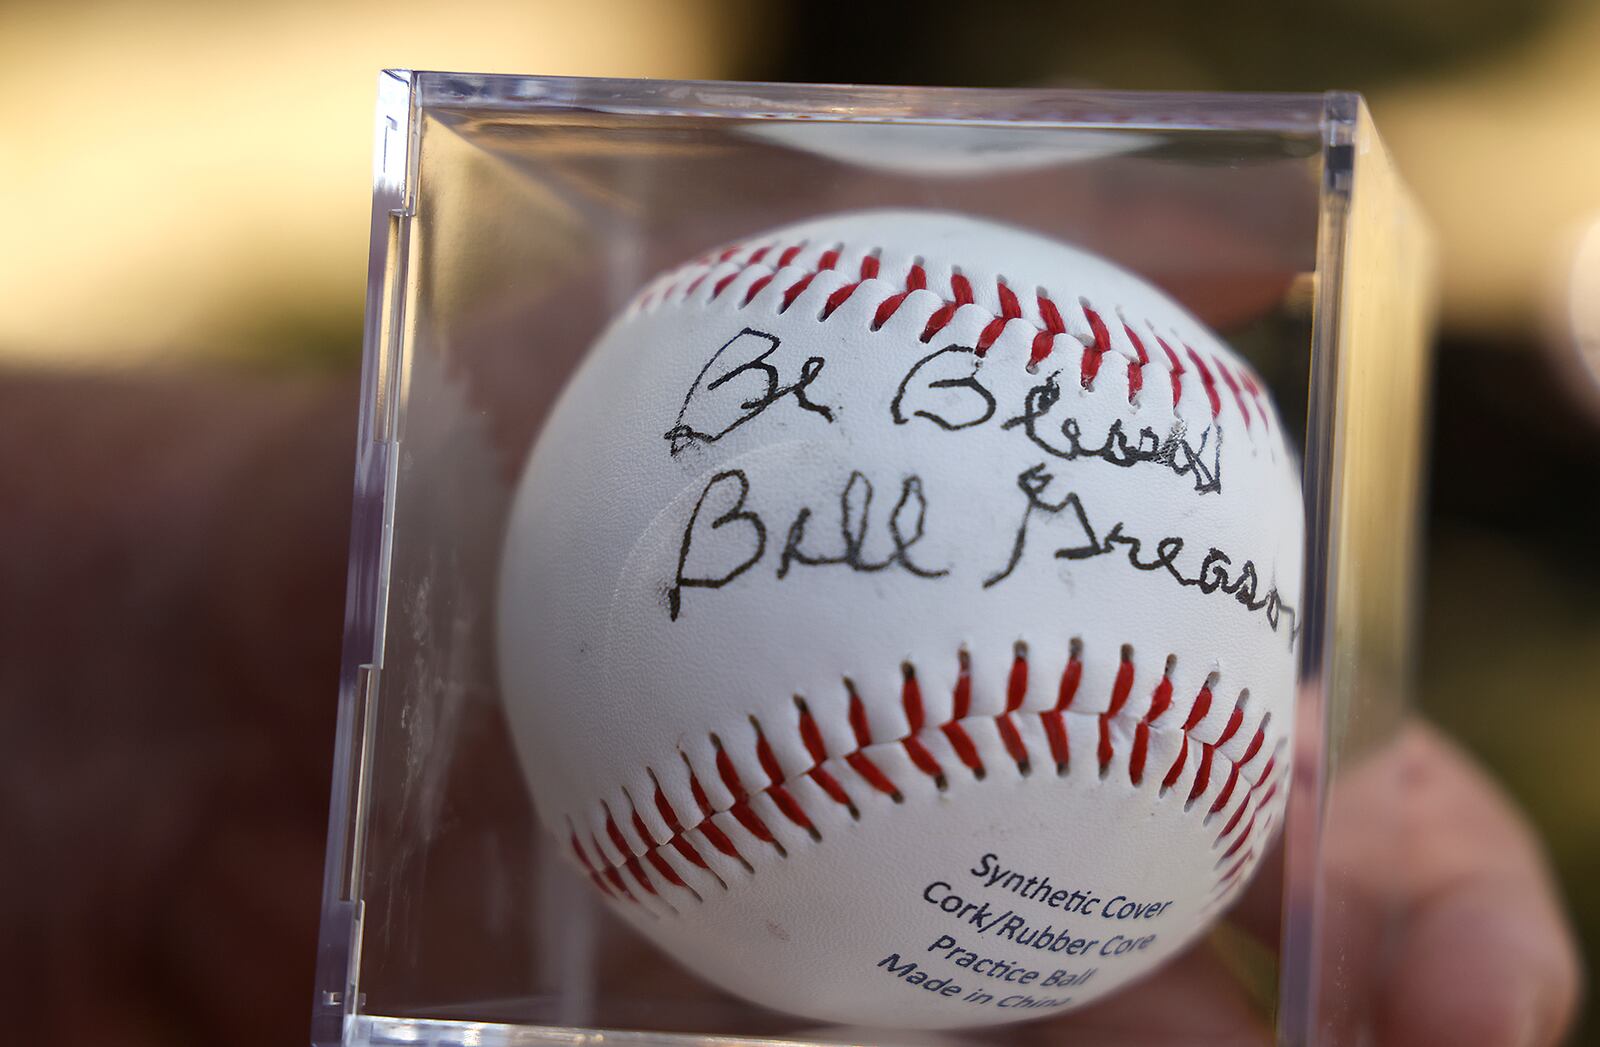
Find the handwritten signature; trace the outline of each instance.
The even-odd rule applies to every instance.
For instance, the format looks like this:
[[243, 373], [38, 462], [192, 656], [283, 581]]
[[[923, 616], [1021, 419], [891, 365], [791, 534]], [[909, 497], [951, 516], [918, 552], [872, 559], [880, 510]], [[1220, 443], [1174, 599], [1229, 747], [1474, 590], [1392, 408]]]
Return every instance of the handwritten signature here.
[[[1273, 632], [1285, 626], [1292, 651], [1299, 631], [1296, 611], [1273, 586], [1263, 591], [1258, 569], [1252, 559], [1239, 562], [1218, 547], [1209, 547], [1197, 569], [1188, 569], [1179, 561], [1188, 543], [1180, 536], [1163, 536], [1152, 541], [1132, 535], [1123, 520], [1102, 531], [1096, 527], [1080, 493], [1070, 489], [1051, 494], [1057, 480], [1043, 461], [1019, 472], [1015, 484], [1022, 498], [1006, 564], [985, 576], [980, 586], [986, 590], [1007, 582], [1023, 563], [1031, 534], [1046, 523], [1064, 521], [1078, 540], [1053, 549], [1053, 558], [1077, 561], [1121, 555], [1132, 569], [1164, 576], [1180, 587], [1236, 602], [1250, 613], [1261, 613]], [[886, 539], [890, 552], [876, 559], [865, 552], [874, 531], [873, 485], [863, 472], [852, 470], [839, 492], [839, 530], [833, 544], [817, 549], [809, 529], [815, 513], [808, 505], [797, 510], [772, 570], [778, 583], [793, 576], [796, 568], [844, 568], [861, 574], [897, 570], [935, 584], [952, 575], [953, 565], [930, 566], [912, 552], [925, 536], [930, 503], [920, 475], [903, 475], [896, 505], [876, 525]], [[667, 593], [670, 619], [680, 619], [686, 589], [724, 589], [767, 558], [769, 522], [752, 504], [752, 481], [742, 469], [729, 469], [714, 474], [702, 490], [682, 532], [675, 578]], [[712, 516], [706, 505], [727, 506]]]
[[1187, 574], [1179, 562], [1187, 541], [1179, 536], [1165, 536], [1153, 542], [1154, 557], [1141, 558], [1147, 540], [1125, 533], [1126, 522], [1120, 520], [1099, 537], [1078, 492], [1068, 490], [1052, 501], [1046, 493], [1056, 479], [1041, 462], [1019, 473], [1016, 483], [1025, 500], [1025, 507], [1014, 537], [1011, 555], [1004, 567], [984, 580], [983, 588], [990, 588], [1008, 579], [1022, 561], [1035, 512], [1054, 518], [1065, 513], [1084, 538], [1080, 543], [1055, 548], [1054, 558], [1078, 561], [1109, 555], [1124, 549], [1129, 566], [1143, 572], [1163, 572], [1181, 587], [1194, 587], [1204, 594], [1219, 593], [1231, 598], [1250, 612], [1262, 612], [1274, 633], [1287, 618], [1291, 650], [1298, 633], [1296, 610], [1284, 600], [1275, 586], [1262, 593], [1258, 569], [1252, 560], [1245, 560], [1235, 568], [1234, 559], [1220, 549], [1211, 545], [1196, 571]]
[[[1021, 413], [1001, 423], [1002, 430], [1020, 429], [1037, 449], [1060, 460], [1096, 459], [1124, 468], [1148, 464], [1169, 470], [1179, 477], [1192, 476], [1196, 493], [1221, 493], [1221, 428], [1208, 427], [1192, 445], [1183, 422], [1177, 420], [1165, 437], [1145, 426], [1131, 440], [1121, 419], [1113, 420], [1099, 446], [1085, 443], [1080, 421], [1067, 416], [1054, 424], [1054, 433], [1045, 423], [1063, 399], [1057, 370], [1027, 391]], [[891, 403], [891, 418], [896, 425], [906, 425], [919, 418], [952, 433], [988, 423], [998, 411], [995, 394], [980, 381], [976, 349], [953, 344], [922, 357], [905, 374]]]
[[[776, 335], [746, 327], [713, 353], [686, 393], [672, 427], [663, 434], [674, 457], [693, 444], [712, 444], [785, 401], [832, 424], [836, 409], [816, 402], [807, 393], [827, 365], [823, 356], [809, 356], [799, 362], [782, 358], [783, 343]], [[1038, 451], [1065, 462], [1092, 458], [1124, 469], [1148, 464], [1191, 479], [1196, 492], [1203, 495], [1222, 491], [1221, 428], [1209, 426], [1192, 442], [1181, 420], [1163, 435], [1147, 425], [1131, 436], [1120, 418], [1113, 421], [1098, 444], [1086, 441], [1079, 419], [1057, 416], [1057, 408], [1065, 402], [1056, 370], [1028, 389], [1019, 412], [998, 424], [1004, 430], [1019, 430]], [[950, 433], [990, 424], [1000, 410], [996, 394], [980, 379], [980, 359], [974, 347], [950, 345], [922, 356], [905, 373], [890, 404], [890, 418], [897, 427], [922, 422]]]
[[[798, 407], [833, 423], [833, 410], [810, 400], [805, 392], [821, 373], [826, 363], [822, 357], [810, 356], [800, 363], [792, 381], [785, 384], [777, 363], [771, 362], [782, 346], [779, 337], [747, 327], [725, 343], [708, 360], [686, 394], [672, 427], [663, 434], [674, 457], [693, 443], [713, 444], [786, 398], [792, 398]], [[750, 380], [739, 382], [746, 375]]]

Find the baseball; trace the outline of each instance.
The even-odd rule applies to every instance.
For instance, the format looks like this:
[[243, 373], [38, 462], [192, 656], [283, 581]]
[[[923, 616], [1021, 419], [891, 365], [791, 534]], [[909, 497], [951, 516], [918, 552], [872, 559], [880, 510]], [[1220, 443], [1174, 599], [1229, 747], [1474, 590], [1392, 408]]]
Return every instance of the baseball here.
[[1246, 363], [1186, 311], [1142, 279], [1078, 248], [992, 222], [946, 213], [878, 211], [816, 218], [716, 251], [653, 280], [608, 326], [547, 421], [513, 499], [500, 574], [498, 647], [507, 714], [542, 822], [609, 907], [686, 968], [747, 1000], [820, 1021], [909, 1028], [966, 1027], [1056, 1016], [1136, 981], [1200, 935], [1248, 882], [1281, 818], [1289, 776], [1303, 532], [1298, 466], [1269, 397]]

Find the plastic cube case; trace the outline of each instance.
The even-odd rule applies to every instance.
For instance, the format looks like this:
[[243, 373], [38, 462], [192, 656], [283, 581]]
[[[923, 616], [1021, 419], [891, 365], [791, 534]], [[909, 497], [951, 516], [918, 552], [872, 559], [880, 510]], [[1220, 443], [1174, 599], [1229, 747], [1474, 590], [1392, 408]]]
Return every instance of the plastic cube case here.
[[1201, 945], [1284, 1043], [1357, 1041], [1391, 917], [1352, 886], [1351, 840], [1405, 862], [1405, 841], [1386, 836], [1382, 754], [1407, 706], [1431, 275], [1428, 240], [1357, 95], [1199, 95], [622, 81], [390, 71], [380, 78], [360, 449], [313, 1039], [318, 1045], [810, 1042], [1043, 1043], [1080, 1019], [1092, 1033], [1136, 1035], [1126, 1009], [981, 1030], [900, 1034], [829, 1027], [743, 1002], [668, 960], [612, 914], [538, 823], [505, 713], [496, 661], [496, 584], [514, 488], [556, 394], [608, 322], [658, 273], [759, 232], [819, 215], [889, 207], [961, 212], [1068, 241], [1134, 272], [1184, 305], [1248, 362], [1276, 403], [1302, 467], [1306, 538], [1299, 618], [1295, 767], [1285, 825], [1252, 890], [1269, 893], [1266, 928], [1223, 918]]

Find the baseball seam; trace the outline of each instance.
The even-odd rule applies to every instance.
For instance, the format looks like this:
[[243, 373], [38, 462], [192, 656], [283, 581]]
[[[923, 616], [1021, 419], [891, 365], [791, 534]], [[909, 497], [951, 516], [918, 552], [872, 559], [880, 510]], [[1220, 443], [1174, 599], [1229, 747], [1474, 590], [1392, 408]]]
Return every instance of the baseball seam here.
[[[857, 820], [860, 812], [844, 781], [902, 803], [904, 794], [881, 765], [886, 751], [897, 748], [942, 792], [952, 787], [949, 772], [962, 768], [980, 781], [989, 771], [969, 733], [978, 724], [992, 724], [1021, 776], [1034, 774], [1035, 759], [1018, 727], [1024, 717], [1037, 717], [1058, 777], [1070, 773], [1069, 723], [1088, 718], [1098, 732], [1096, 755], [1100, 777], [1109, 776], [1116, 754], [1114, 725], [1133, 726], [1126, 767], [1131, 785], [1144, 786], [1152, 733], [1174, 730], [1171, 673], [1177, 659], [1170, 656], [1145, 713], [1134, 718], [1127, 707], [1135, 682], [1131, 648], [1124, 646], [1108, 707], [1102, 711], [1073, 709], [1083, 671], [1080, 643], [1074, 641], [1050, 710], [1024, 710], [1029, 669], [1026, 645], [1017, 643], [1005, 687], [1005, 707], [998, 713], [972, 713], [971, 660], [963, 649], [949, 719], [933, 727], [927, 724], [915, 666], [904, 663], [901, 702], [908, 729], [901, 737], [875, 742], [861, 697], [847, 678], [849, 730], [856, 747], [831, 755], [805, 698], [795, 695], [795, 729], [811, 764], [786, 774], [759, 719], [750, 716], [755, 763], [768, 780], [758, 785], [739, 773], [722, 735], [710, 734], [716, 775], [730, 799], [713, 803], [690, 756], [679, 749], [698, 817], [686, 821], [662, 789], [654, 767], [646, 771], [655, 788], [651, 801], [669, 833], [664, 840], [651, 833], [631, 795], [625, 815], [642, 846], [631, 845], [609, 806], [604, 808], [604, 833], [620, 858], [611, 858], [594, 832], [587, 847], [569, 818], [569, 848], [596, 887], [607, 896], [643, 905], [637, 890], [661, 900], [667, 887], [704, 899], [668, 859], [668, 851], [727, 886], [703, 852], [709, 849], [753, 872], [755, 866], [733, 837], [736, 825], [758, 846], [786, 859], [789, 854], [768, 822], [779, 816], [821, 842], [817, 820], [796, 795], [796, 786], [806, 780]], [[1181, 726], [1177, 755], [1161, 779], [1158, 798], [1180, 785], [1194, 749], [1196, 765], [1184, 810], [1197, 806], [1218, 777], [1225, 783], [1207, 805], [1201, 824], [1226, 819], [1211, 846], [1219, 852], [1211, 901], [1220, 900], [1256, 857], [1257, 822], [1279, 791], [1280, 738], [1253, 777], [1245, 770], [1265, 752], [1270, 713], [1264, 714], [1238, 756], [1228, 754], [1240, 746], [1249, 691], [1242, 691], [1219, 737], [1209, 742], [1196, 732], [1211, 710], [1219, 674], [1212, 673], [1195, 697]], [[929, 748], [936, 736], [954, 759], [948, 768]]]
[[[1058, 337], [1068, 337], [1080, 345], [1079, 380], [1084, 390], [1093, 391], [1106, 355], [1114, 353], [1125, 359], [1128, 403], [1138, 408], [1145, 387], [1144, 368], [1166, 363], [1174, 412], [1185, 397], [1186, 377], [1193, 371], [1213, 419], [1220, 419], [1224, 404], [1218, 378], [1229, 393], [1248, 434], [1253, 432], [1252, 410], [1266, 432], [1272, 427], [1271, 414], [1264, 403], [1262, 382], [1239, 360], [1231, 367], [1216, 354], [1202, 354], [1173, 331], [1165, 338], [1151, 321], [1129, 318], [1118, 308], [1098, 310], [1086, 299], [1053, 295], [1040, 285], [1031, 295], [1019, 295], [1001, 275], [990, 284], [975, 284], [957, 265], [939, 276], [940, 287], [933, 286], [922, 256], [916, 256], [903, 274], [890, 274], [881, 263], [881, 248], [852, 249], [842, 242], [822, 246], [803, 241], [787, 245], [771, 242], [735, 245], [657, 277], [635, 300], [629, 312], [649, 312], [673, 301], [686, 301], [704, 288], [704, 305], [716, 301], [731, 289], [744, 295], [739, 307], [749, 306], [769, 286], [777, 296], [777, 312], [784, 313], [822, 274], [833, 274], [845, 280], [825, 296], [816, 319], [823, 323], [864, 288], [878, 295], [871, 325], [873, 332], [882, 328], [914, 293], [937, 295], [938, 303], [919, 336], [925, 344], [953, 321], [959, 310], [979, 310], [988, 317], [973, 349], [982, 358], [1012, 322], [1033, 328], [1028, 370], [1033, 373], [1054, 353]], [[1153, 359], [1148, 344], [1158, 346], [1162, 356]], [[760, 273], [751, 281], [740, 280], [751, 272]], [[848, 267], [859, 274], [851, 280]]]

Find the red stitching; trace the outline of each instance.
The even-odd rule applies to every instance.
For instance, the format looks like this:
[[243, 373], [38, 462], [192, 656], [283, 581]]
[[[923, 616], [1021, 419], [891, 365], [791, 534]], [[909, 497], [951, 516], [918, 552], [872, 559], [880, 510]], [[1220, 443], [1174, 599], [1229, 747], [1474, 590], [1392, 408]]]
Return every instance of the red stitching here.
[[1058, 690], [1058, 700], [1057, 709], [1064, 711], [1070, 708], [1080, 682], [1082, 674], [1081, 647], [1075, 643], [1069, 653], [1069, 661], [1063, 673]]
[[751, 284], [747, 292], [743, 304], [748, 305], [754, 298], [772, 279], [774, 274], [769, 273], [759, 278]]
[[[753, 716], [749, 719], [757, 735], [757, 759], [768, 780], [768, 791], [781, 812], [792, 822], [806, 831], [815, 839], [820, 839], [820, 834], [802, 808], [782, 784], [784, 777], [781, 767], [757, 719]], [[648, 835], [641, 835], [641, 839], [649, 839]]]
[[1163, 338], [1157, 335], [1156, 340], [1167, 356], [1170, 364], [1170, 374], [1173, 397], [1173, 407], [1176, 411], [1181, 401], [1182, 391], [1182, 375], [1186, 372], [1177, 355]]
[[956, 305], [974, 304], [975, 298], [970, 283], [966, 277], [959, 272], [954, 272], [951, 279], [952, 291], [952, 296]]
[[646, 852], [646, 857], [661, 876], [673, 885], [686, 890], [693, 890], [677, 873], [661, 854], [659, 850], [653, 848]]
[[1022, 774], [1028, 774], [1031, 769], [1030, 758], [1012, 715], [1019, 709], [1026, 697], [1027, 690], [1028, 670], [1025, 647], [1019, 643], [1015, 649], [1012, 666], [1007, 683], [1006, 702], [1004, 712], [996, 718], [997, 727], [1008, 753]]
[[[682, 879], [656, 848], [648, 849], [644, 856], [663, 878], [673, 885], [688, 891], [698, 899], [699, 895], [692, 886]], [[632, 827], [640, 839], [650, 839], [650, 833], [630, 795], [629, 799]], [[656, 893], [652, 887], [651, 893]]]
[[822, 321], [828, 319], [836, 309], [843, 305], [861, 284], [857, 282], [844, 285], [833, 292], [826, 301], [821, 316]]
[[1036, 367], [1053, 351], [1055, 338], [1059, 335], [1067, 333], [1065, 324], [1055, 303], [1041, 290], [1036, 297], [1036, 302], [1044, 327], [1034, 338], [1030, 350], [1030, 368]]
[[1233, 884], [1248, 865], [1256, 856], [1255, 848], [1251, 848], [1242, 856], [1234, 864], [1218, 881], [1212, 893], [1216, 896], [1221, 896]]
[[753, 716], [749, 719], [756, 732], [757, 740], [757, 755], [758, 761], [763, 771], [768, 777], [769, 781], [780, 781], [783, 777], [780, 766], [757, 720]]
[[577, 832], [573, 831], [570, 837], [570, 845], [578, 859], [598, 889], [604, 894], [610, 895], [608, 887], [589, 858], [579, 839]]
[[1058, 773], [1063, 775], [1069, 768], [1070, 754], [1069, 739], [1065, 719], [1065, 711], [1058, 707], [1042, 717], [1042, 722]]
[[631, 876], [651, 895], [657, 895], [658, 891], [645, 874], [637, 856], [630, 856], [623, 864]]
[[[1231, 819], [1212, 844], [1218, 848], [1233, 832], [1246, 810], [1250, 810], [1249, 816], [1231, 843], [1215, 862], [1219, 869], [1256, 836], [1256, 825], [1263, 811], [1267, 811], [1278, 790], [1281, 780], [1274, 777], [1276, 754], [1265, 765], [1255, 782], [1251, 784]], [[1236, 877], [1238, 865], [1221, 876], [1214, 890], [1220, 892]], [[1253, 848], [1247, 852], [1247, 857], [1254, 854]]]
[[1215, 744], [1219, 746], [1226, 744], [1233, 736], [1242, 724], [1243, 716], [1242, 705], [1235, 708], [1224, 731]]
[[934, 779], [938, 788], [944, 791], [948, 783], [942, 767], [918, 737], [924, 725], [924, 713], [920, 689], [915, 676], [914, 668], [907, 662], [903, 666], [902, 704], [908, 721], [908, 733], [902, 743], [914, 766]]
[[712, 734], [717, 772], [734, 801], [728, 812], [753, 836], [765, 843], [782, 849], [766, 824], [751, 807], [748, 794], [738, 774], [719, 737]]
[[1240, 379], [1256, 408], [1258, 414], [1261, 418], [1264, 426], [1270, 428], [1271, 422], [1269, 413], [1261, 402], [1261, 389], [1251, 373], [1246, 369], [1241, 369]]
[[1258, 729], [1252, 741], [1248, 747], [1244, 755], [1240, 759], [1239, 763], [1249, 763], [1259, 751], [1264, 742], [1264, 726]]
[[1007, 320], [1019, 319], [1023, 316], [1020, 303], [1015, 294], [1003, 280], [997, 282], [997, 290], [1001, 307], [1001, 317]]
[[685, 755], [684, 762], [688, 769], [692, 794], [702, 814], [702, 821], [696, 826], [716, 849], [748, 866], [747, 862], [730, 839], [712, 820], [717, 813], [711, 804], [697, 776]]
[[1130, 779], [1135, 786], [1140, 785], [1142, 781], [1149, 740], [1150, 729], [1148, 720], [1142, 720], [1136, 725], [1134, 743], [1130, 753], [1129, 766]]
[[1028, 677], [1028, 666], [1026, 658], [1026, 648], [1020, 644], [1015, 649], [1012, 667], [1008, 678], [1006, 708], [1007, 713], [1018, 710], [1026, 697]]
[[619, 852], [624, 855], [630, 854], [631, 850], [614, 819], [608, 812], [606, 820], [606, 829], [608, 837]]
[[1183, 744], [1178, 747], [1178, 755], [1161, 785], [1161, 790], [1163, 794], [1170, 789], [1177, 783], [1186, 764], [1189, 745]]
[[1131, 658], [1131, 649], [1125, 646], [1122, 653], [1122, 659], [1113, 686], [1110, 704], [1102, 716], [1111, 717], [1119, 713], [1131, 694], [1134, 670]]
[[1189, 717], [1182, 728], [1185, 733], [1191, 731], [1209, 712], [1212, 696], [1210, 683], [1209, 682], [1199, 691]]
[[987, 773], [974, 746], [961, 724], [970, 716], [971, 690], [970, 657], [964, 649], [959, 653], [959, 668], [958, 679], [953, 694], [951, 720], [942, 726], [941, 730], [961, 761], [980, 779]]
[[1210, 775], [1215, 746], [1208, 744], [1202, 743], [1201, 763], [1197, 771], [1194, 785], [1185, 805], [1192, 805], [1203, 795], [1210, 782]]
[[[573, 829], [568, 843], [581, 866], [601, 893], [640, 902], [621, 875], [625, 871], [647, 894], [660, 895], [648, 872], [653, 869], [662, 881], [700, 897], [662, 854], [669, 846], [691, 864], [718, 877], [689, 839], [696, 831], [717, 850], [752, 870], [750, 863], [714, 819], [727, 813], [758, 841], [788, 854], [755, 805], [756, 798], [766, 795], [781, 814], [818, 841], [821, 833], [788, 786], [806, 776], [857, 818], [859, 813], [838, 780], [821, 766], [830, 757], [821, 731], [804, 699], [796, 695], [796, 730], [812, 766], [786, 777], [761, 723], [751, 716], [756, 762], [766, 781], [755, 788], [743, 778], [721, 737], [713, 733], [714, 767], [731, 800], [725, 811], [717, 811], [686, 754], [682, 756], [699, 819], [686, 827], [651, 770], [655, 806], [669, 833], [668, 839], [656, 842], [630, 796], [631, 826], [645, 850], [635, 855], [611, 811], [605, 810], [604, 831], [620, 858], [614, 863], [594, 840], [595, 860]], [[1083, 670], [1080, 642], [1073, 640], [1053, 709], [1024, 712], [1030, 671], [1026, 646], [1017, 644], [1007, 678], [1003, 710], [995, 714], [972, 714], [971, 658], [961, 650], [950, 719], [937, 727], [975, 778], [984, 778], [984, 767], [964, 724], [991, 718], [1006, 749], [1024, 775], [1030, 771], [1031, 758], [1016, 719], [1020, 716], [1038, 715], [1059, 774], [1067, 774], [1069, 753], [1066, 717], [1079, 688]], [[1218, 868], [1229, 862], [1252, 841], [1260, 814], [1277, 794], [1277, 752], [1267, 759], [1259, 775], [1239, 791], [1242, 771], [1264, 748], [1270, 713], [1263, 716], [1241, 758], [1228, 763], [1228, 777], [1203, 817], [1208, 822], [1238, 800], [1212, 844], [1221, 851]], [[1181, 729], [1177, 755], [1159, 786], [1163, 795], [1181, 779], [1191, 743], [1199, 747], [1199, 764], [1185, 808], [1192, 806], [1210, 787], [1212, 766], [1222, 747], [1240, 731], [1247, 692], [1242, 692], [1221, 737], [1209, 744], [1191, 735], [1209, 709], [1217, 676], [1211, 675], [1197, 693]], [[900, 803], [904, 795], [866, 751], [875, 744], [866, 705], [852, 682], [844, 681], [849, 697], [846, 719], [856, 747], [839, 758], [867, 785]], [[927, 730], [925, 706], [913, 665], [902, 666], [902, 704], [909, 732], [898, 740], [916, 770], [933, 779], [940, 790], [947, 788], [945, 771], [919, 736]], [[1145, 778], [1154, 726], [1172, 707], [1171, 675], [1176, 659], [1170, 657], [1145, 713], [1135, 722], [1127, 766], [1130, 783], [1139, 787]], [[1104, 777], [1116, 756], [1111, 721], [1124, 709], [1135, 685], [1132, 649], [1124, 646], [1107, 710], [1096, 715], [1100, 772]], [[1238, 861], [1218, 880], [1218, 890], [1237, 876]]]
[[1069, 646], [1069, 659], [1058, 685], [1056, 706], [1042, 720], [1058, 773], [1063, 775], [1069, 768], [1070, 748], [1065, 716], [1073, 701], [1082, 676], [1081, 643], [1074, 639]]
[[[1136, 726], [1134, 750], [1130, 756], [1130, 777], [1135, 785], [1141, 784], [1149, 738], [1150, 726], [1165, 713], [1171, 704], [1172, 688], [1170, 676], [1176, 662], [1175, 657], [1169, 657], [1160, 680], [1152, 694], [1150, 707]], [[1187, 736], [1172, 766], [1163, 780], [1161, 790], [1163, 794], [1176, 780], [1186, 760]], [[1130, 689], [1131, 685], [1131, 664], [1125, 660], [1124, 665], [1130, 667]]]
[[1230, 764], [1229, 776], [1223, 789], [1219, 794], [1207, 814], [1214, 815], [1224, 808], [1236, 785], [1240, 772], [1238, 763]]
[[829, 758], [820, 731], [803, 699], [796, 694], [795, 701], [799, 715], [799, 731], [804, 745], [813, 761], [813, 767], [808, 773], [820, 788], [839, 804], [846, 807], [853, 817], [859, 817], [858, 812], [851, 799], [834, 777], [820, 766]]
[[931, 315], [925, 327], [920, 339], [924, 343], [931, 341], [935, 334], [949, 323], [954, 316], [959, 306], [958, 302], [950, 302], [943, 305]]
[[1110, 335], [1104, 322], [1097, 312], [1084, 303], [1082, 307], [1093, 334], [1093, 345], [1085, 348], [1082, 355], [1080, 382], [1085, 389], [1091, 388], [1100, 366], [1103, 355], [1111, 349]]
[[1051, 334], [1061, 334], [1066, 333], [1066, 328], [1058, 308], [1052, 300], [1041, 292], [1037, 297], [1037, 302], [1044, 325], [1045, 331]]
[[779, 312], [785, 312], [816, 277], [816, 273], [808, 273], [786, 289], [780, 305]]
[[[911, 292], [907, 291], [890, 296], [882, 301], [875, 312], [871, 327], [873, 331], [879, 330], [893, 315]], [[980, 356], [982, 351], [980, 346]]]
[[1146, 716], [1146, 720], [1152, 722], [1158, 718], [1170, 706], [1173, 687], [1169, 677], [1164, 675], [1153, 694], [1150, 710]]
[[[699, 868], [709, 871], [709, 865], [689, 841], [675, 811], [671, 806], [659, 784], [655, 785], [655, 802], [659, 813], [668, 827], [671, 837], [672, 846], [687, 860]], [[650, 834], [642, 834], [640, 839], [651, 839]]]
[[1241, 803], [1233, 815], [1219, 834], [1218, 840], [1225, 838], [1230, 834], [1237, 824], [1245, 809], [1248, 805], [1248, 792], [1246, 801]]
[[1128, 365], [1128, 392], [1130, 403], [1134, 401], [1137, 394], [1141, 391], [1143, 383], [1142, 369], [1149, 363], [1148, 355], [1142, 341], [1130, 325], [1123, 323], [1123, 330], [1134, 348], [1137, 355], [1137, 362], [1131, 361]]
[[1247, 430], [1251, 429], [1251, 422], [1250, 413], [1242, 395], [1240, 386], [1230, 371], [1219, 357], [1213, 356], [1212, 363], [1217, 369], [1225, 384], [1229, 389], [1236, 403]]
[[[783, 249], [776, 259], [770, 259], [777, 244], [734, 245], [657, 280], [639, 299], [639, 309], [652, 309], [677, 295], [686, 298], [694, 294], [715, 268], [732, 262], [736, 268], [715, 281], [709, 298], [715, 300], [742, 275], [757, 266], [771, 269], [751, 282], [740, 304], [749, 305], [772, 282], [778, 271], [790, 267], [808, 245], [803, 241]], [[1037, 328], [1030, 345], [1029, 368], [1035, 368], [1051, 354], [1057, 337], [1069, 334], [1058, 306], [1041, 288], [1034, 297], [1039, 320], [1027, 320], [1016, 292], [1001, 278], [994, 285], [998, 309], [982, 329], [974, 347], [978, 355], [985, 355], [1012, 320], [1024, 320]], [[927, 343], [952, 322], [960, 309], [979, 306], [969, 276], [953, 268], [947, 293], [929, 286], [927, 269], [919, 258], [910, 265], [901, 286], [878, 300], [870, 329], [879, 330], [892, 318], [912, 292], [926, 289], [943, 298], [925, 324], [920, 338]], [[1191, 346], [1182, 346], [1199, 377], [1214, 418], [1219, 417], [1222, 407], [1216, 376], [1228, 388], [1247, 430], [1252, 429], [1251, 404], [1264, 425], [1271, 426], [1259, 383], [1242, 362], [1231, 368], [1215, 355], [1207, 362]], [[1109, 324], [1086, 300], [1079, 303], [1091, 332], [1080, 356], [1080, 384], [1090, 390], [1113, 346]], [[786, 312], [822, 272], [837, 270], [845, 246], [840, 244], [822, 251], [816, 262], [784, 288], [777, 312]], [[881, 263], [876, 249], [859, 262], [859, 278], [829, 293], [818, 318], [826, 322], [865, 282], [880, 279]], [[1145, 340], [1125, 318], [1118, 321], [1136, 357], [1126, 363], [1128, 402], [1135, 403], [1144, 386], [1143, 369], [1151, 363]], [[1160, 335], [1150, 332], [1168, 359], [1174, 411], [1182, 402], [1184, 377], [1191, 370]], [[705, 269], [688, 276], [697, 266]]]
[[[603, 894], [612, 895], [613, 891], [633, 900], [631, 895], [616, 868], [608, 865], [602, 869], [593, 864], [574, 829], [570, 839], [571, 846], [579, 860]], [[605, 864], [605, 855], [597, 840], [591, 837], [591, 844], [601, 862]], [[629, 849], [625, 848], [621, 851], [625, 856], [631, 853]]]
[[1009, 321], [1004, 316], [997, 316], [988, 323], [980, 334], [975, 346], [976, 353], [980, 356], [986, 355], [987, 351], [999, 337]]
[[635, 806], [631, 813], [631, 822], [635, 832], [642, 838], [651, 838], [643, 819]]
[[1185, 351], [1198, 370], [1201, 378], [1202, 385], [1209, 401], [1212, 417], [1216, 418], [1220, 415], [1221, 405], [1220, 397], [1217, 391], [1215, 379], [1204, 361], [1194, 349], [1186, 345]]
[[631, 901], [637, 901], [627, 887], [621, 876], [620, 871], [614, 867], [609, 867], [604, 870], [604, 875], [611, 888], [624, 897]]
[[809, 754], [816, 763], [820, 763], [828, 758], [825, 745], [822, 739], [820, 731], [803, 699], [796, 695], [796, 701], [800, 716], [799, 727], [803, 743]]
[[865, 708], [853, 685], [847, 679], [846, 686], [850, 694], [849, 720], [857, 742], [857, 749], [845, 755], [844, 760], [854, 771], [876, 789], [888, 795], [898, 803], [904, 798], [885, 773], [863, 751], [873, 744]]

